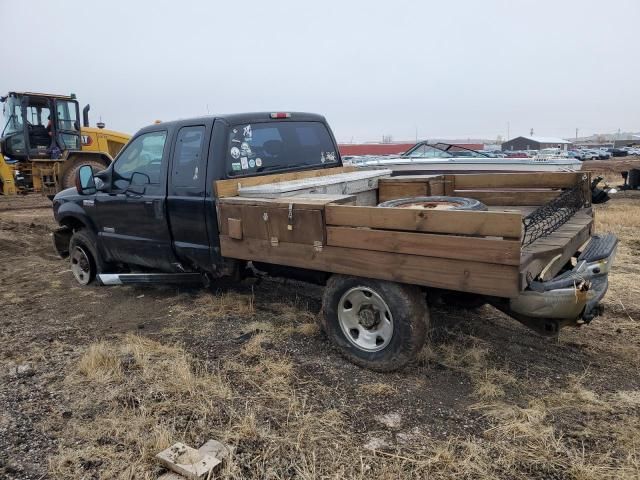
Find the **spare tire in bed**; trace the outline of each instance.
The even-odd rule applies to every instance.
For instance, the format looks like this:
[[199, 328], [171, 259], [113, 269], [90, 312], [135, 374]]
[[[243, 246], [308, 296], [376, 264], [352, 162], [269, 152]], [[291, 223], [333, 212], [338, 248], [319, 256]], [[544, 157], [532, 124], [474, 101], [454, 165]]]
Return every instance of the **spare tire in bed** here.
[[386, 207], [409, 208], [420, 209], [451, 210], [463, 210], [486, 211], [488, 210], [487, 206], [477, 200], [469, 198], [448, 196], [420, 196], [415, 197], [395, 199], [380, 203], [377, 207]]

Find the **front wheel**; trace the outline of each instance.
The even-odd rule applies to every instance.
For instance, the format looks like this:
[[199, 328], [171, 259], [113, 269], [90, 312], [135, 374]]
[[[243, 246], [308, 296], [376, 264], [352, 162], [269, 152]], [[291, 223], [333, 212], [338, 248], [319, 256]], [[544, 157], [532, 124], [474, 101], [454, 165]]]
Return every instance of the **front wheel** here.
[[414, 359], [424, 344], [429, 324], [428, 310], [424, 293], [417, 287], [379, 280], [339, 275], [333, 275], [328, 281], [323, 298], [323, 327], [329, 337], [347, 359], [360, 366], [378, 371], [391, 371], [401, 368]]
[[71, 237], [69, 245], [69, 255], [71, 270], [76, 280], [82, 285], [87, 285], [95, 280], [97, 274], [104, 271], [104, 265], [98, 253], [94, 235], [85, 229], [81, 229], [74, 232]]

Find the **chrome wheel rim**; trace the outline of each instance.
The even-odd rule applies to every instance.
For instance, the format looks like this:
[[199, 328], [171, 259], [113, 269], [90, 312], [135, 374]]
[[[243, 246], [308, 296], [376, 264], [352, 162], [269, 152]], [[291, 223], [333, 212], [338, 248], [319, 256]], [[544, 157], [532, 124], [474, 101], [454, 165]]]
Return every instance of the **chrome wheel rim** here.
[[72, 273], [78, 282], [83, 285], [87, 285], [91, 278], [91, 264], [88, 256], [84, 250], [80, 247], [76, 245], [70, 257]]
[[385, 348], [389, 343], [393, 335], [393, 317], [387, 304], [378, 293], [368, 288], [360, 286], [352, 288], [343, 294], [338, 305], [338, 319], [342, 332], [349, 341], [359, 349], [369, 352], [376, 352]]

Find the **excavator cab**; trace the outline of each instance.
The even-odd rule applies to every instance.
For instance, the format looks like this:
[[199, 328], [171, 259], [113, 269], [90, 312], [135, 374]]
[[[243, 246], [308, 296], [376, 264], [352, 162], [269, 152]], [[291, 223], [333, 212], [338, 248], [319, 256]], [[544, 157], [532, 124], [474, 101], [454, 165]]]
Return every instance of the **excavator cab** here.
[[0, 147], [8, 161], [28, 161], [40, 159], [56, 159], [61, 157], [64, 151], [81, 150], [81, 141], [79, 117], [79, 107], [74, 95], [64, 96], [24, 92], [11, 92], [6, 96], [0, 98], [3, 104], [3, 128], [0, 137]]
[[79, 107], [75, 95], [61, 95], [27, 92], [9, 92], [6, 96], [0, 97], [2, 109], [2, 123], [0, 127], [0, 194], [9, 195], [37, 192], [50, 195], [74, 185], [75, 173], [83, 164], [90, 164], [97, 171], [107, 167], [114, 157], [129, 139], [128, 135], [104, 129], [104, 124], [100, 121], [96, 128], [89, 127], [88, 104], [83, 111], [83, 122], [81, 126]]

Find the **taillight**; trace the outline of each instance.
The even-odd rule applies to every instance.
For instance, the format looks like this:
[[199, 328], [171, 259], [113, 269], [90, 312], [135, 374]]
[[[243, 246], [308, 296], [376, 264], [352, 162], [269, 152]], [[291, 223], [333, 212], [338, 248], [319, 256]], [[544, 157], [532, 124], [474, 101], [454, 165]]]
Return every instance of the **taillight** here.
[[291, 113], [279, 112], [274, 112], [276, 113], [271, 113], [270, 116], [272, 119], [276, 119], [291, 118]]

